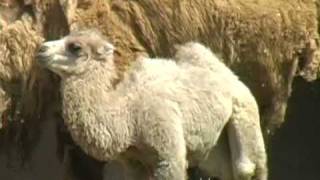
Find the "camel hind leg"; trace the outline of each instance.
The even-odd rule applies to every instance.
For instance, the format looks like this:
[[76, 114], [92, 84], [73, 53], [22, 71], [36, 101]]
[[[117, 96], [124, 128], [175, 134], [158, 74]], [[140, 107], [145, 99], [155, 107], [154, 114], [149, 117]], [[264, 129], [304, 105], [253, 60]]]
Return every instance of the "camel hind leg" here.
[[246, 98], [245, 102], [235, 102], [234, 104], [233, 113], [227, 127], [230, 148], [231, 152], [232, 162], [233, 171], [235, 180], [267, 180], [267, 174], [266, 155], [264, 143], [259, 120], [259, 116], [258, 109], [255, 102], [251, 98]]
[[[221, 134], [217, 143], [212, 149], [207, 159], [199, 164], [198, 166], [201, 171], [205, 174], [211, 177], [215, 178], [219, 180], [234, 180], [232, 170], [231, 162], [231, 158], [228, 138], [227, 133], [225, 128]], [[210, 180], [215, 180], [211, 178]]]

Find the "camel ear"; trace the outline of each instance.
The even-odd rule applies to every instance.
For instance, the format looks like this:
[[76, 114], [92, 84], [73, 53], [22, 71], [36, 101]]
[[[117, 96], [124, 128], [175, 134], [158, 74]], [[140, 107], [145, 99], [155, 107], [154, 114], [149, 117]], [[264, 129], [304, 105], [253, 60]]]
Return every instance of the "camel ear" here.
[[110, 42], [105, 41], [101, 47], [97, 50], [98, 54], [103, 58], [108, 56], [113, 55], [115, 48]]
[[108, 42], [105, 42], [104, 45], [104, 53], [109, 54], [113, 54], [115, 49], [115, 47], [113, 46], [114, 45]]

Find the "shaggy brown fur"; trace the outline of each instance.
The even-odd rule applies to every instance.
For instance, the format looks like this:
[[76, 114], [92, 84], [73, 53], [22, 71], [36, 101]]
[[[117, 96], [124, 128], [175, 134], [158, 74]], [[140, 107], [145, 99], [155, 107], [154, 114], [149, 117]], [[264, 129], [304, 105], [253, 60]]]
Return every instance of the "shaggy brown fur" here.
[[[224, 1], [220, 0], [202, 1], [175, 1], [171, 0], [165, 1], [156, 0], [152, 1], [143, 0], [137, 1], [114, 1], [98, 0], [94, 1], [82, 0], [48, 0], [42, 1], [31, 0], [23, 2], [25, 6], [31, 6], [37, 23], [29, 22], [27, 25], [40, 27], [46, 39], [57, 38], [63, 34], [68, 34], [67, 19], [71, 29], [77, 29], [89, 26], [95, 26], [102, 30], [111, 39], [118, 49], [117, 53], [120, 64], [128, 64], [137, 54], [148, 52], [151, 56], [158, 55], [167, 56], [173, 53], [172, 44], [192, 40], [198, 40], [210, 46], [216, 52], [220, 52], [224, 59], [229, 59], [227, 63], [246, 83], [253, 91], [258, 100], [262, 116], [264, 129], [272, 129], [282, 122], [286, 107], [286, 102], [290, 94], [292, 80], [296, 73], [303, 74], [306, 79], [313, 79], [318, 69], [317, 43], [318, 37], [317, 33], [316, 10], [315, 2], [310, 1], [299, 2], [295, 0], [267, 1], [263, 0], [256, 2], [241, 0]], [[32, 42], [29, 46], [26, 41], [26, 47], [33, 48]], [[25, 32], [24, 27], [17, 31]], [[1, 83], [9, 83], [5, 79]], [[14, 50], [14, 46], [10, 49]]]
[[290, 0], [270, 1], [263, 0], [256, 2], [245, 0], [222, 1], [224, 0], [178, 1], [171, 0], [165, 1], [158, 0], [152, 1], [145, 0], [135, 1], [106, 1], [98, 0], [94, 2], [80, 1], [71, 7], [77, 7], [76, 12], [68, 14], [68, 19], [71, 29], [76, 29], [95, 26], [102, 30], [106, 35], [112, 39], [117, 48], [120, 59], [130, 62], [133, 53], [147, 52], [152, 56], [159, 55], [166, 56], [171, 55], [174, 51], [171, 44], [193, 40], [198, 40], [208, 45], [217, 52], [221, 53], [224, 59], [228, 59], [227, 64], [250, 86], [258, 100], [265, 130], [271, 130], [282, 123], [285, 112], [287, 100], [290, 94], [292, 80], [296, 74], [301, 74], [308, 80], [315, 78], [318, 68], [319, 59], [316, 52], [318, 48], [316, 44], [318, 40], [315, 4], [311, 1], [294, 1]]
[[[30, 20], [28, 17], [24, 17], [22, 20], [4, 28], [0, 33], [0, 47], [1, 51], [0, 56], [0, 72], [1, 88], [8, 94], [12, 97], [20, 96], [22, 102], [12, 102], [15, 103], [22, 103], [21, 106], [25, 103], [29, 102], [30, 103], [36, 103], [38, 97], [35, 97], [32, 91], [36, 88], [35, 77], [36, 72], [33, 61], [34, 57], [34, 51], [38, 45], [43, 39], [33, 28], [30, 24]], [[30, 106], [25, 111], [30, 114], [35, 113], [36, 105]], [[29, 100], [24, 101], [26, 97]]]
[[[50, 81], [46, 73], [43, 73], [34, 63], [34, 53], [38, 46], [44, 39], [56, 38], [68, 32], [66, 20], [64, 17], [60, 4], [56, 1], [48, 2], [41, 1], [36, 3], [34, 1], [12, 0], [0, 0], [0, 85], [1, 91], [0, 104], [1, 108], [0, 112], [2, 122], [8, 125], [17, 123], [20, 130], [23, 123], [33, 126], [36, 124], [29, 121], [39, 119], [39, 113], [44, 102], [52, 97], [49, 89], [54, 83]], [[14, 124], [14, 134], [19, 134], [19, 131]], [[52, 25], [48, 25], [47, 19], [52, 19]], [[54, 23], [53, 14], [59, 23]], [[13, 121], [15, 123], [7, 123], [8, 119]], [[41, 92], [45, 92], [46, 96]]]
[[[24, 3], [24, 6], [30, 6], [35, 21], [10, 21], [12, 27], [16, 32], [0, 29], [0, 46], [6, 41], [17, 42], [9, 44], [6, 49], [0, 49], [0, 68], [0, 74], [13, 73], [9, 76], [20, 76], [19, 80], [13, 80], [0, 76], [1, 88], [4, 95], [0, 103], [6, 109], [9, 101], [14, 106], [10, 109], [23, 109], [21, 116], [39, 116], [35, 109], [42, 101], [51, 96], [41, 96], [37, 89], [41, 87], [50, 87], [47, 80], [35, 82], [44, 83], [38, 86], [34, 86], [34, 81], [27, 80], [29, 65], [32, 59], [33, 51], [36, 47], [28, 29], [36, 29], [42, 26], [42, 31], [37, 35], [50, 39], [57, 38], [68, 33], [69, 28], [74, 29], [96, 26], [112, 39], [118, 50], [117, 54], [120, 64], [125, 64], [142, 52], [148, 52], [151, 56], [158, 55], [172, 55], [173, 51], [171, 44], [193, 40], [198, 40], [208, 45], [216, 52], [220, 53], [226, 59], [230, 59], [227, 63], [252, 90], [258, 100], [263, 122], [264, 131], [275, 128], [282, 122], [294, 75], [302, 73], [307, 80], [314, 79], [318, 68], [318, 53], [317, 16], [314, 1], [310, 0], [301, 1], [295, 0], [261, 0], [257, 1], [245, 0], [202, 0], [198, 1], [188, 0], [179, 1], [173, 0], [156, 0], [152, 1], [146, 0], [129, 1], [121, 0], [16, 0]], [[23, 52], [14, 56], [10, 54], [10, 62], [2, 58], [5, 53], [18, 51], [25, 48], [31, 56], [27, 58]], [[26, 86], [34, 90], [32, 96], [27, 95], [29, 91], [20, 91]], [[5, 70], [9, 65], [11, 69], [23, 69], [18, 71], [23, 74]], [[14, 108], [20, 104], [28, 105], [21, 108]], [[0, 2], [14, 2], [10, 0], [1, 0]], [[23, 13], [27, 13], [28, 8], [23, 8]], [[27, 68], [20, 66], [27, 64]]]
[[[1, 115], [5, 111], [10, 111], [12, 116], [10, 119], [37, 119], [43, 102], [49, 98], [43, 97], [42, 90], [46, 90], [47, 96], [49, 93], [46, 88], [50, 89], [49, 80], [45, 74], [34, 65], [34, 53], [38, 46], [44, 39], [57, 38], [64, 34], [68, 33], [66, 19], [60, 18], [64, 16], [60, 4], [56, 1], [46, 2], [42, 1], [40, 2], [17, 0], [12, 1], [2, 0], [0, 2], [0, 25], [1, 23], [0, 32], [0, 86], [6, 100], [3, 100], [7, 103], [0, 102], [1, 106], [8, 105], [0, 111]], [[47, 19], [51, 19], [53, 23], [50, 26]], [[55, 19], [56, 21], [60, 23], [54, 23]], [[18, 117], [14, 114], [19, 114], [19, 117]], [[51, 18], [54, 14], [55, 17]]]
[[22, 12], [22, 9], [19, 2], [16, 0], [0, 0], [0, 29], [15, 21], [17, 19], [18, 19]]

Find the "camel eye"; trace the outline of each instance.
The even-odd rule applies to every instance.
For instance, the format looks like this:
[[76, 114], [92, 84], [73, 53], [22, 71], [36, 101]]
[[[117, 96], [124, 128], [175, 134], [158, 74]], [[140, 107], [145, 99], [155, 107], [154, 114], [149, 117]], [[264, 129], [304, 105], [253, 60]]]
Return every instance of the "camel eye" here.
[[73, 54], [75, 55], [79, 55], [80, 51], [81, 53], [82, 47], [79, 45], [81, 44], [73, 43], [69, 43], [67, 47], [68, 51]]

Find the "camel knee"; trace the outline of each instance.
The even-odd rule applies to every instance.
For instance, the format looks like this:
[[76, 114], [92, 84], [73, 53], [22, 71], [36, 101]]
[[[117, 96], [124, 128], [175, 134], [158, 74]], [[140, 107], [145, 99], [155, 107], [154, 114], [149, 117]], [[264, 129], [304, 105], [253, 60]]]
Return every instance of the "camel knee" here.
[[256, 166], [253, 162], [246, 158], [244, 158], [240, 160], [234, 165], [234, 171], [235, 179], [238, 180], [252, 180], [253, 176], [254, 178]]
[[265, 161], [264, 161], [261, 163], [257, 164], [256, 170], [255, 171], [255, 175], [253, 179], [256, 180], [267, 180], [268, 178], [268, 169]]
[[163, 151], [157, 152], [158, 156], [157, 160], [152, 164], [155, 164], [154, 169], [154, 179], [157, 180], [186, 180], [187, 163], [186, 154], [186, 150], [184, 146], [183, 147], [181, 141], [178, 141], [180, 142], [173, 147], [167, 146], [165, 150]]
[[154, 173], [154, 178], [157, 180], [167, 179], [170, 180], [185, 180], [187, 176], [186, 175], [186, 164], [184, 160], [164, 160], [157, 163], [157, 166]]

